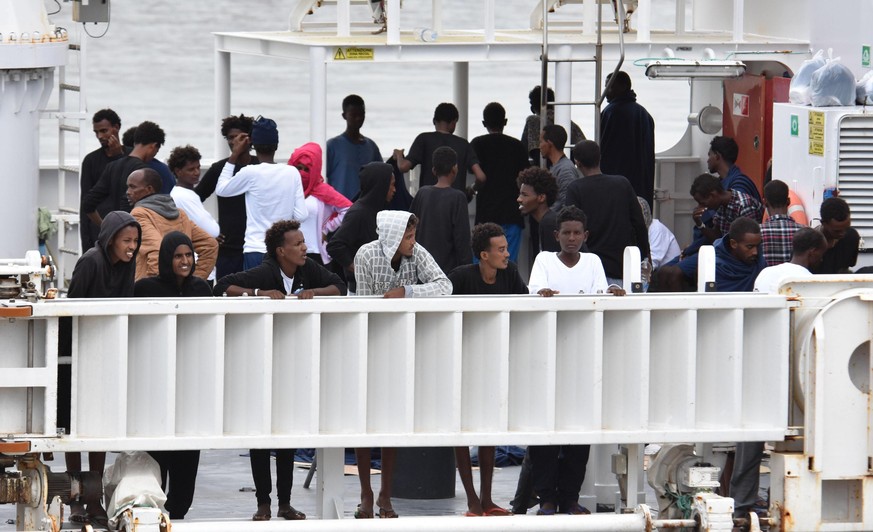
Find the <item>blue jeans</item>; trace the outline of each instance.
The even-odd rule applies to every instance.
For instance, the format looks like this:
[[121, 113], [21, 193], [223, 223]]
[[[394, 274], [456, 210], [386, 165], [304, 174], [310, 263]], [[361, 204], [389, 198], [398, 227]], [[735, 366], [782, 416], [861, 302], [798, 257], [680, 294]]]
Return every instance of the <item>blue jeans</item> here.
[[244, 270], [248, 270], [253, 268], [261, 264], [266, 253], [254, 252], [244, 252], [243, 263]]

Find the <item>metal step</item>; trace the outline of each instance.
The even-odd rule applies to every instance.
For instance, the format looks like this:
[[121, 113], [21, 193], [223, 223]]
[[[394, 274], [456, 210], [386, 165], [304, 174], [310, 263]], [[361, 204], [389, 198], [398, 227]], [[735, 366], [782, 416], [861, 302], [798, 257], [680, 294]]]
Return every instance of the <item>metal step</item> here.
[[79, 169], [78, 167], [63, 165], [59, 167], [59, 170], [69, 173], [73, 173], [77, 174], [79, 173]]
[[68, 91], [79, 92], [80, 90], [80, 86], [66, 83], [60, 83], [59, 85], [59, 89]]
[[59, 130], [62, 131], [70, 132], [75, 133], [79, 133], [81, 129], [77, 126], [72, 126], [64, 124], [60, 124], [59, 126]]
[[77, 256], [80, 254], [79, 253], [77, 249], [65, 248], [60, 248], [60, 252], [63, 253], [71, 255]]

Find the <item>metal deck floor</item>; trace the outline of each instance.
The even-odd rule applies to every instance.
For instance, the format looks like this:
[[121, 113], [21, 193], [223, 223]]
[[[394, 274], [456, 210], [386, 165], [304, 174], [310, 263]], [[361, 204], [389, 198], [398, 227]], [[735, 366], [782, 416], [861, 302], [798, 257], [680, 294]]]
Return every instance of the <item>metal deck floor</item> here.
[[[185, 521], [249, 520], [256, 509], [254, 490], [248, 457], [245, 450], [216, 450], [202, 452], [194, 501]], [[462, 515], [466, 512], [466, 501], [462, 485], [456, 474], [455, 498], [430, 500], [394, 499], [394, 507], [400, 516], [421, 516]], [[499, 504], [508, 508], [515, 491], [520, 467], [512, 466], [495, 470], [493, 485], [493, 499]], [[310, 490], [302, 487], [309, 470], [297, 467], [294, 471], [294, 484], [291, 503], [299, 510], [315, 518], [315, 478]], [[346, 475], [345, 480], [345, 516], [352, 519], [359, 490], [357, 475]], [[0, 531], [15, 531], [15, 507], [11, 505], [0, 505]], [[56, 472], [64, 469], [63, 457], [58, 454], [48, 465]], [[646, 484], [646, 503], [657, 510], [654, 492]], [[766, 473], [762, 479], [762, 490], [770, 483]], [[374, 491], [378, 491], [379, 479], [377, 474], [373, 479]], [[75, 528], [66, 523], [64, 530], [81, 530], [81, 526]], [[107, 465], [113, 461], [115, 455], [111, 453], [107, 456]], [[474, 480], [478, 489], [478, 471], [474, 471]], [[274, 516], [277, 509], [274, 497], [273, 508]]]

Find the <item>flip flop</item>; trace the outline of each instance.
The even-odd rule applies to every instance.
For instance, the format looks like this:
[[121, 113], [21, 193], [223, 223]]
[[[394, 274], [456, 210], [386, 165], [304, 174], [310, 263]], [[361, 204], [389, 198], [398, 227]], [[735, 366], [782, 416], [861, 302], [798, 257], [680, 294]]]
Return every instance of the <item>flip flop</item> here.
[[399, 517], [397, 513], [393, 510], [393, 508], [384, 509], [380, 507], [379, 510], [379, 517], [382, 518], [397, 518]]
[[362, 509], [361, 505], [359, 504], [356, 509], [354, 513], [354, 519], [371, 519], [375, 517], [372, 511], [368, 512]]
[[509, 511], [501, 507], [492, 507], [484, 510], [484, 516], [510, 516], [513, 514]]
[[465, 514], [465, 517], [473, 517], [482, 516], [486, 514], [479, 514], [471, 511], [467, 511]]

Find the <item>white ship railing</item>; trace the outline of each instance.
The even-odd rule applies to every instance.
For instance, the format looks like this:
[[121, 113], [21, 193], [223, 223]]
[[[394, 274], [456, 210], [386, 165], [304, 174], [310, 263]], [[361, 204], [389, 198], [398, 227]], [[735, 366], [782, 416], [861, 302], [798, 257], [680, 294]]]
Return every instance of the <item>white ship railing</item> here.
[[[64, 300], [6, 306], [3, 311], [33, 312], [30, 318], [0, 321], [5, 354], [0, 379], [0, 433], [30, 439], [33, 451], [192, 449], [207, 448], [491, 445], [496, 444], [693, 442], [782, 440], [787, 426], [789, 312], [785, 297], [754, 294], [669, 294], [665, 295], [575, 296], [453, 297], [401, 300], [355, 297], [276, 301], [263, 298]], [[72, 315], [72, 426], [69, 434], [57, 438], [55, 418], [58, 319]], [[32, 329], [33, 367], [27, 368], [28, 329]], [[26, 388], [33, 388], [29, 434]]]

